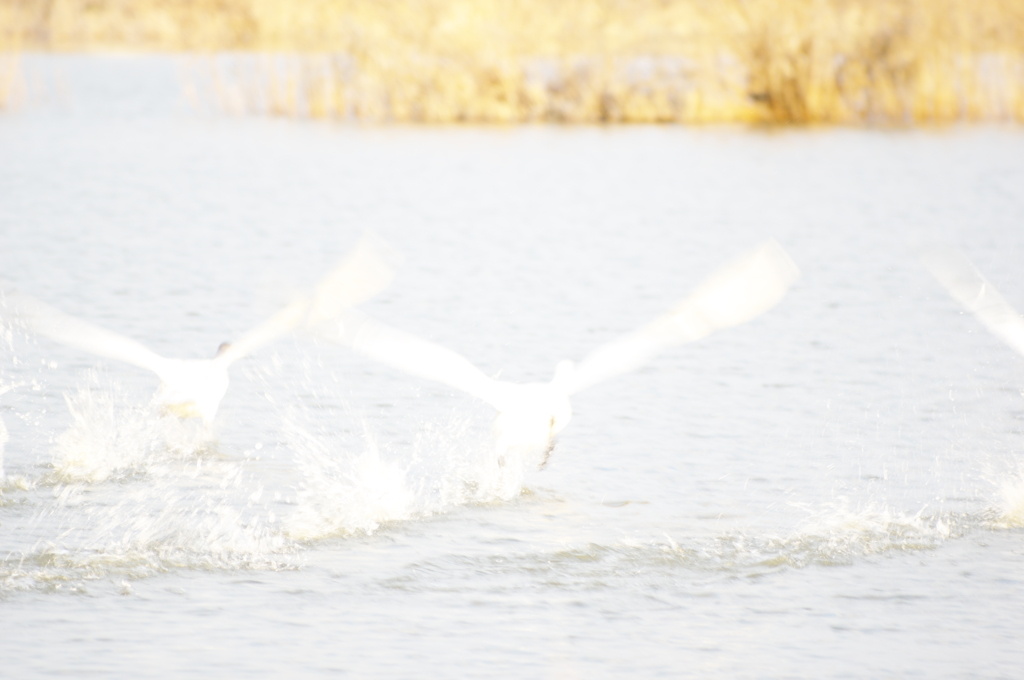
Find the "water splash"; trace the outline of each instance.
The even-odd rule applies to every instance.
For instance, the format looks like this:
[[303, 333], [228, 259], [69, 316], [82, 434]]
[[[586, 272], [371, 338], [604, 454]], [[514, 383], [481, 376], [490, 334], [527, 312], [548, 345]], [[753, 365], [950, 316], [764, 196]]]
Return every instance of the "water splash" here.
[[0, 591], [30, 589], [79, 592], [86, 582], [115, 578], [136, 579], [176, 569], [294, 569], [296, 546], [282, 534], [271, 506], [261, 500], [263, 484], [259, 470], [248, 457], [231, 460], [219, 454], [209, 431], [200, 424], [161, 416], [156, 405], [139, 401], [115, 384], [99, 387], [96, 373], [89, 373], [87, 384], [65, 397], [73, 419], [69, 428], [55, 438], [50, 471], [35, 483], [8, 478], [5, 489], [26, 491], [10, 501], [35, 509], [29, 519], [12, 523], [13, 534], [8, 542], [9, 554], [0, 563]]
[[813, 566], [845, 566], [867, 557], [897, 552], [911, 552], [936, 549], [951, 539], [957, 538], [983, 525], [980, 515], [951, 512], [928, 513], [926, 507], [914, 512], [905, 512], [886, 506], [870, 505], [852, 509], [845, 500], [819, 509], [787, 534], [759, 531], [735, 530], [707, 538], [675, 539], [668, 535], [652, 541], [626, 542], [616, 549], [625, 559], [647, 561], [669, 568], [683, 567], [697, 571], [754, 574], [766, 573], [788, 568], [801, 569]]
[[[14, 589], [76, 591], [91, 583], [131, 580], [182, 569], [271, 570], [300, 568], [309, 545], [328, 538], [370, 534], [395, 523], [418, 520], [466, 505], [502, 502], [521, 494], [530, 470], [526, 459], [495, 457], [491, 439], [465, 413], [418, 425], [413, 440], [385, 445], [368, 420], [348, 412], [328, 425], [318, 424], [316, 410], [292, 408], [281, 417], [287, 460], [264, 459], [250, 451], [231, 457], [218, 455], [203, 429], [160, 416], [154, 406], [140, 404], [116, 386], [100, 390], [90, 383], [67, 397], [73, 425], [56, 439], [52, 471], [36, 485], [8, 480], [4, 488], [19, 489], [38, 508], [21, 544], [0, 562], [0, 593]], [[542, 569], [599, 572], [602, 578], [649, 569], [687, 570], [724, 575], [769, 573], [783, 569], [844, 565], [872, 555], [934, 549], [971, 531], [1024, 525], [1024, 485], [1018, 476], [1004, 486], [1001, 508], [974, 514], [922, 508], [913, 513], [875, 502], [858, 506], [845, 499], [814, 509], [786, 535], [749, 527], [714, 536], [619, 541], [613, 545], [571, 546], [553, 553], [513, 556], [508, 567], [519, 569], [540, 559]]]
[[1015, 528], [1024, 527], [1024, 476], [1018, 475], [1002, 482], [1000, 486], [1000, 503], [997, 509], [998, 514], [993, 522], [996, 526], [1007, 528]]
[[387, 586], [427, 590], [450, 587], [451, 579], [464, 583], [481, 583], [488, 591], [521, 588], [524, 574], [548, 587], [564, 590], [629, 587], [639, 575], [657, 581], [677, 579], [682, 572], [690, 573], [687, 582], [767, 575], [787, 570], [815, 567], [841, 567], [872, 556], [935, 549], [952, 539], [984, 526], [982, 516], [959, 513], [905, 513], [882, 507], [867, 507], [858, 510], [847, 507], [823, 508], [786, 536], [757, 530], [735, 530], [711, 536], [671, 536], [627, 538], [610, 543], [589, 542], [536, 552], [446, 556], [442, 563], [430, 562], [416, 564], [416, 573], [431, 574], [429, 581], [405, 574]]
[[260, 502], [261, 483], [247, 470], [248, 461], [211, 461], [199, 459], [188, 465], [165, 468], [164, 474], [146, 475], [144, 479], [96, 484], [80, 481], [45, 488], [50, 498], [29, 523], [31, 536], [46, 536], [24, 550], [14, 551], [0, 563], [0, 589], [51, 589], [54, 584], [76, 584], [108, 578], [141, 578], [177, 569], [248, 569], [273, 570], [295, 568], [295, 546], [282, 535], [267, 504]]
[[490, 503], [511, 497], [521, 492], [525, 464], [512, 458], [498, 466], [489, 438], [472, 431], [465, 418], [453, 417], [444, 423], [424, 425], [410, 445], [385, 449], [364, 419], [355, 434], [344, 427], [318, 428], [309, 425], [313, 417], [306, 409], [292, 409], [283, 420], [289, 461], [266, 459], [252, 451], [233, 457], [219, 455], [205, 430], [160, 415], [153, 404], [142, 404], [114, 384], [97, 390], [95, 374], [88, 383], [66, 398], [73, 419], [70, 427], [56, 438], [51, 469], [32, 490], [30, 505], [37, 507], [20, 546], [0, 562], [0, 590], [27, 589], [74, 591], [101, 580], [142, 578], [177, 569], [248, 569], [271, 570], [296, 568], [308, 543], [331, 537], [370, 534], [386, 525], [421, 518], [469, 503]]
[[13, 493], [30, 491], [35, 488], [34, 482], [20, 475], [6, 475], [0, 479], [0, 507], [21, 502]]
[[56, 438], [52, 464], [52, 474], [46, 481], [53, 483], [85, 482], [94, 484], [109, 480], [121, 480], [153, 470], [157, 464], [188, 459], [209, 451], [211, 447], [210, 432], [196, 421], [183, 421], [173, 417], [162, 416], [156, 402], [142, 402], [116, 385], [108, 385], [98, 390], [96, 373], [90, 372], [88, 384], [79, 387], [75, 393], [64, 396], [72, 418], [72, 425]]
[[383, 459], [374, 437], [364, 431], [365, 448], [359, 453], [346, 455], [344, 450], [332, 445], [332, 437], [315, 435], [294, 426], [292, 432], [295, 461], [302, 480], [298, 486], [297, 509], [287, 521], [287, 534], [294, 539], [306, 541], [331, 536], [374, 532], [382, 523], [409, 519], [414, 515], [415, 493], [409, 488], [408, 467]]
[[305, 541], [334, 536], [372, 533], [384, 524], [421, 518], [445, 512], [463, 505], [504, 501], [521, 493], [528, 466], [527, 458], [507, 457], [499, 464], [489, 438], [473, 433], [465, 418], [453, 415], [447, 422], [424, 425], [406, 451], [383, 450], [365, 420], [360, 420], [361, 434], [357, 440], [339, 435], [337, 431], [316, 430], [299, 423], [302, 417], [293, 412], [285, 427], [301, 479], [298, 486], [297, 509], [287, 520], [288, 536]]
[[930, 514], [925, 507], [915, 512], [908, 512], [881, 505], [870, 504], [862, 508], [852, 508], [844, 501], [837, 505], [827, 507], [803, 523], [790, 535], [783, 537], [770, 536], [748, 541], [737, 554], [738, 562], [767, 567], [786, 566], [801, 568], [812, 565], [828, 566], [849, 564], [860, 558], [892, 552], [930, 550], [940, 546], [951, 537], [960, 536], [973, 524], [977, 524], [976, 518], [956, 513], [941, 512]]

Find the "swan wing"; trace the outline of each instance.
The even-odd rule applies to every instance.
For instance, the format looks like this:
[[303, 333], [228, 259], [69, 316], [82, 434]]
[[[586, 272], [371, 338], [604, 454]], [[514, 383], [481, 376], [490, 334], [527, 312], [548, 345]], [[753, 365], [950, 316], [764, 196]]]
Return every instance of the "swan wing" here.
[[307, 328], [314, 328], [320, 324], [335, 319], [343, 312], [366, 301], [386, 288], [393, 280], [400, 258], [383, 240], [366, 234], [356, 246], [316, 287], [311, 297], [306, 324]]
[[779, 302], [799, 276], [799, 269], [780, 245], [773, 239], [728, 264], [714, 273], [672, 310], [628, 335], [598, 348], [585, 358], [565, 379], [565, 390], [572, 394], [614, 376], [637, 368], [668, 347], [700, 339], [714, 332], [744, 323], [769, 310]]
[[392, 367], [416, 376], [442, 383], [470, 394], [500, 408], [504, 401], [500, 383], [487, 376], [464, 357], [453, 351], [394, 328], [369, 317], [363, 313], [353, 309], [343, 313], [337, 323], [324, 326], [320, 331], [319, 335], [349, 348], [356, 352]]
[[344, 310], [368, 300], [388, 286], [394, 277], [398, 256], [380, 239], [367, 235], [319, 282], [311, 295], [296, 299], [265, 322], [247, 333], [239, 340], [232, 343], [217, 358], [228, 364], [249, 354], [285, 335], [301, 325], [313, 328], [339, 316]]
[[976, 317], [986, 328], [1020, 354], [1024, 355], [1024, 318], [1010, 306], [990, 282], [986, 280], [963, 254], [952, 248], [935, 248], [926, 252], [921, 258], [932, 275], [945, 287], [953, 298]]
[[162, 377], [167, 367], [167, 360], [153, 352], [137, 341], [99, 327], [60, 311], [22, 292], [6, 281], [0, 284], [3, 295], [3, 301], [0, 313], [6, 321], [61, 344], [100, 356], [125, 362], [153, 371]]
[[290, 303], [269, 319], [255, 328], [249, 331], [240, 339], [231, 343], [217, 356], [217, 360], [226, 366], [285, 335], [293, 330], [304, 321], [308, 304], [308, 298], [302, 297]]

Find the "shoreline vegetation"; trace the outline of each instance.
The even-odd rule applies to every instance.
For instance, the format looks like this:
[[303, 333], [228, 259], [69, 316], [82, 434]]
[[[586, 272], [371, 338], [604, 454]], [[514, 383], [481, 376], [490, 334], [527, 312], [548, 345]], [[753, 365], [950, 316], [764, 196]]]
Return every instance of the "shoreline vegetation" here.
[[0, 110], [16, 98], [19, 51], [70, 52], [120, 51], [188, 53], [184, 91], [194, 102], [213, 104], [233, 113], [370, 121], [440, 123], [717, 123], [905, 125], [979, 121], [1024, 121], [1024, 0], [0, 0]]

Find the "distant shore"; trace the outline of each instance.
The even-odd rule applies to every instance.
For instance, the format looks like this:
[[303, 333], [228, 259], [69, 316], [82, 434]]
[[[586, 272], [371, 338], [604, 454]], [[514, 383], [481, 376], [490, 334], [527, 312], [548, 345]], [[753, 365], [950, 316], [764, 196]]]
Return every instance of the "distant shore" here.
[[[188, 91], [234, 112], [304, 117], [427, 123], [693, 123], [738, 122], [776, 124], [908, 125], [976, 121], [1024, 121], [1024, 0], [457, 0], [10, 0], [0, 3], [0, 49], [9, 55], [24, 50], [62, 52], [121, 51], [198, 53]], [[0, 109], [13, 95], [17, 57], [0, 57]]]

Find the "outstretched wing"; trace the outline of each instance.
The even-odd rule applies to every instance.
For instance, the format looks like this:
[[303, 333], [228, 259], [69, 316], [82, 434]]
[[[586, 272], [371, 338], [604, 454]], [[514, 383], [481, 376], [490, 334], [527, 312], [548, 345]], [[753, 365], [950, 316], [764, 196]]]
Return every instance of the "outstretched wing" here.
[[5, 321], [64, 345], [105, 357], [122, 361], [151, 370], [161, 376], [167, 367], [167, 360], [151, 351], [139, 342], [64, 313], [18, 290], [6, 281], [0, 284], [4, 299], [0, 305], [0, 313]]
[[287, 305], [276, 314], [262, 324], [246, 333], [242, 338], [227, 345], [217, 354], [217, 361], [225, 366], [251, 353], [285, 335], [293, 330], [303, 322], [308, 308], [308, 298], [302, 297]]
[[436, 381], [464, 391], [493, 405], [500, 410], [503, 405], [501, 384], [486, 375], [458, 353], [389, 326], [353, 309], [343, 313], [339, 321], [321, 328], [318, 335], [338, 343], [384, 364], [422, 378]]
[[365, 235], [354, 249], [318, 284], [310, 296], [297, 299], [259, 326], [250, 331], [238, 341], [234, 342], [218, 355], [218, 361], [228, 364], [272, 342], [301, 325], [314, 328], [332, 319], [336, 319], [343, 311], [367, 300], [386, 288], [393, 280], [398, 258], [382, 240]]
[[313, 293], [305, 324], [307, 328], [312, 329], [325, 322], [337, 318], [339, 314], [366, 301], [390, 285], [401, 258], [382, 240], [366, 234], [349, 255], [318, 284]]
[[953, 298], [974, 315], [995, 335], [1024, 356], [1024, 318], [1006, 302], [996, 289], [985, 279], [961, 252], [948, 248], [935, 248], [925, 253], [922, 257], [924, 264], [932, 274], [948, 291]]
[[565, 379], [565, 390], [572, 394], [614, 376], [637, 368], [661, 351], [671, 346], [700, 339], [714, 332], [749, 321], [776, 305], [799, 276], [799, 269], [777, 242], [771, 240], [720, 269], [706, 280], [674, 309], [635, 331], [592, 352]]

